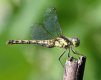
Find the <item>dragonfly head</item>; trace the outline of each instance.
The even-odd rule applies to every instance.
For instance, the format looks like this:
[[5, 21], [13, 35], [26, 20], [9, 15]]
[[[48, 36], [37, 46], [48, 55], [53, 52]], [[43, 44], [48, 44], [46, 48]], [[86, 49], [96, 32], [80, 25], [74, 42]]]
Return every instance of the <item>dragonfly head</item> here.
[[80, 44], [80, 40], [77, 38], [72, 38], [72, 40], [73, 46], [78, 47]]

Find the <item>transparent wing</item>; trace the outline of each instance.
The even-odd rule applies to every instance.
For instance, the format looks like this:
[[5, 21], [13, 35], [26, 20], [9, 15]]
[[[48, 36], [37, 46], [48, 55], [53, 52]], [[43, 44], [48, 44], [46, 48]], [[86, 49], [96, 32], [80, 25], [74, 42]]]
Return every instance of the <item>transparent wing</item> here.
[[34, 40], [46, 40], [54, 38], [44, 29], [43, 25], [39, 24], [35, 24], [31, 27], [32, 37]]
[[44, 27], [49, 33], [55, 37], [57, 37], [61, 35], [62, 33], [62, 31], [60, 25], [58, 21], [58, 18], [56, 13], [56, 9], [54, 8], [50, 8], [46, 10], [44, 22]]

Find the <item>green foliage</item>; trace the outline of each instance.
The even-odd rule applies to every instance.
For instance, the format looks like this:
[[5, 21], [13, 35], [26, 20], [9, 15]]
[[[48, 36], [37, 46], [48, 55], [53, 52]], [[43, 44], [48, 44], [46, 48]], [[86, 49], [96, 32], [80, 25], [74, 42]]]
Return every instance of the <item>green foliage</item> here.
[[[42, 22], [44, 12], [47, 8], [52, 7], [56, 7], [59, 20], [64, 35], [70, 37], [76, 36], [81, 39], [81, 43], [79, 47], [74, 49], [80, 52], [87, 56], [87, 61], [85, 69], [84, 80], [101, 80], [101, 68], [100, 70], [101, 64], [101, 53], [101, 25], [101, 1], [99, 0], [75, 0], [77, 1], [71, 0], [64, 1], [62, 0], [13, 0], [0, 0], [0, 80], [62, 80], [63, 78], [63, 67], [62, 69], [60, 62], [59, 64], [58, 58], [64, 50], [63, 49], [53, 48], [55, 49], [50, 49], [34, 45], [6, 45], [6, 41], [10, 39], [28, 39], [31, 37], [29, 33], [30, 33], [30, 26], [34, 23], [38, 22]], [[63, 56], [66, 57], [67, 55]]]

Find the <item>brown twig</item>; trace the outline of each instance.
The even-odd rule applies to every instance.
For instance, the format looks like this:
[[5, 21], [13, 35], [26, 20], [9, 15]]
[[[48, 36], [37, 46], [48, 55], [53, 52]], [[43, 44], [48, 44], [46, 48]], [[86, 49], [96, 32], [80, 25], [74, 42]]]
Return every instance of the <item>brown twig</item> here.
[[75, 61], [72, 57], [71, 59], [66, 61], [65, 68], [64, 76], [64, 80], [83, 80], [84, 66], [85, 68], [86, 57], [82, 56], [77, 60]]

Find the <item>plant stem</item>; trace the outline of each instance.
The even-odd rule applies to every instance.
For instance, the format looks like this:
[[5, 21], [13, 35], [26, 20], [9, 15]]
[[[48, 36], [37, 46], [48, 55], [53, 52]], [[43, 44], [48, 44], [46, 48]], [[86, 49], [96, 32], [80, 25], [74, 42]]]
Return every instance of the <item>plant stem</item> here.
[[77, 60], [75, 62], [73, 57], [72, 59], [66, 61], [65, 66], [64, 76], [64, 80], [83, 80], [84, 69], [85, 67], [86, 57], [84, 56], [79, 56], [81, 57]]

